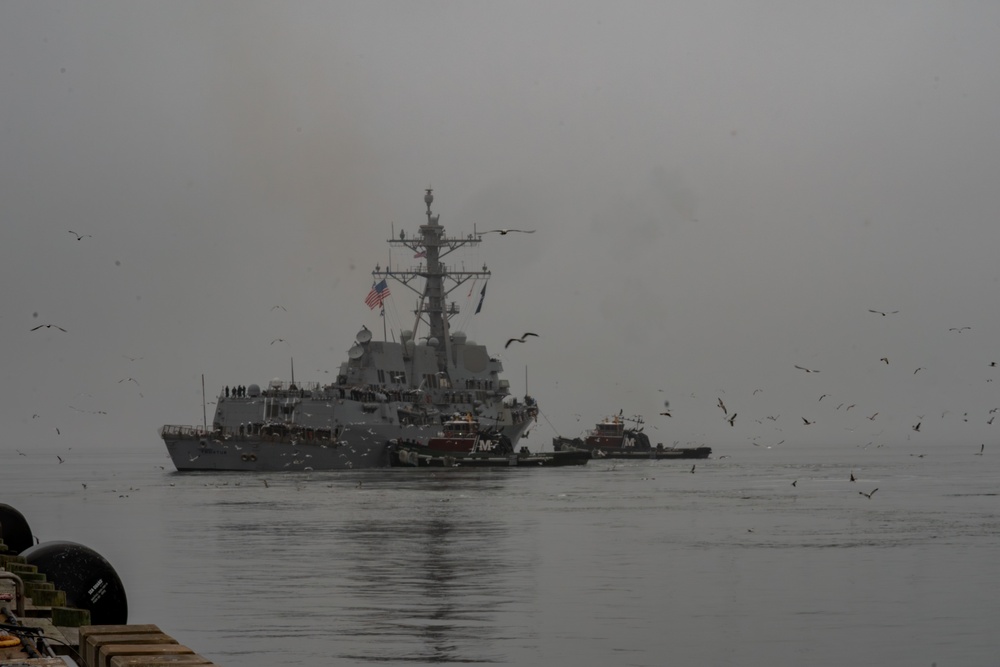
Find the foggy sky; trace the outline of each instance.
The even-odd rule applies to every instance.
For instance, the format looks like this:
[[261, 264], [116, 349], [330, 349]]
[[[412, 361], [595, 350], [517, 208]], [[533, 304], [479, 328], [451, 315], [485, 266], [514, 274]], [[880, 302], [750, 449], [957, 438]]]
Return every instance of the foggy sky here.
[[[375, 264], [410, 265], [407, 254], [389, 255], [386, 238], [423, 222], [423, 189], [433, 186], [442, 225], [455, 236], [500, 226], [536, 229], [534, 236], [493, 236], [463, 257], [469, 269], [486, 263], [493, 273], [482, 313], [473, 316], [480, 285], [452, 294], [463, 311], [451, 324], [501, 357], [515, 393], [537, 396], [543, 415], [525, 445], [546, 447], [555, 433], [571, 437], [609, 413], [643, 414], [654, 442], [705, 443], [735, 457], [818, 443], [911, 447], [944, 442], [973, 447], [997, 441], [989, 410], [1000, 406], [999, 310], [1000, 188], [1000, 6], [984, 3], [542, 3], [7, 2], [0, 5], [0, 274], [3, 285], [3, 449], [113, 447], [162, 449], [155, 430], [164, 423], [195, 424], [202, 420], [201, 375], [211, 400], [222, 386], [289, 378], [330, 382], [362, 324], [381, 334], [383, 321], [363, 303]], [[413, 300], [396, 288], [386, 311], [389, 328], [411, 328]], [[526, 331], [541, 336], [504, 351], [503, 342]], [[720, 397], [737, 417], [731, 427], [716, 402]]]

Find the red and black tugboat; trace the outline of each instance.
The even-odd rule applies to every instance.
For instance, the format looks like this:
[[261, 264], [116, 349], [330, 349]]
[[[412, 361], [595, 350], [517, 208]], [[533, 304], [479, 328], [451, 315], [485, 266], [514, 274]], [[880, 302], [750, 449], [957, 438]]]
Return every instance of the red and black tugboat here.
[[390, 441], [390, 466], [484, 467], [557, 466], [585, 464], [592, 456], [588, 451], [532, 453], [525, 447], [516, 452], [509, 438], [498, 429], [482, 428], [478, 420], [468, 414], [455, 416], [443, 422], [443, 430], [423, 442], [416, 439], [399, 439]]
[[712, 448], [705, 446], [689, 448], [664, 447], [661, 443], [653, 447], [648, 437], [643, 431], [643, 417], [637, 416], [626, 419], [620, 413], [599, 422], [581, 438], [568, 438], [557, 436], [553, 438], [553, 448], [556, 452], [583, 451], [591, 453], [594, 458], [633, 459], [704, 459], [710, 456]]

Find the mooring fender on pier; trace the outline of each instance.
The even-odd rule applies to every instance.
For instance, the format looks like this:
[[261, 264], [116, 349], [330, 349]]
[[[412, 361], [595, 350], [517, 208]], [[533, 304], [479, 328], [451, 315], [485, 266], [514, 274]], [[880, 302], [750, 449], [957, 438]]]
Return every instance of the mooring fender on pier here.
[[125, 590], [120, 578], [112, 566], [105, 558], [89, 547], [69, 541], [53, 541], [40, 544], [21, 552], [27, 563], [37, 566], [61, 591], [65, 591], [65, 602], [59, 605], [89, 610], [92, 622], [97, 625], [111, 624], [122, 625], [127, 624], [128, 608]]
[[10, 505], [0, 503], [0, 542], [5, 543], [8, 550], [16, 554], [20, 553], [34, 544], [32, 533], [27, 521], [19, 511]]

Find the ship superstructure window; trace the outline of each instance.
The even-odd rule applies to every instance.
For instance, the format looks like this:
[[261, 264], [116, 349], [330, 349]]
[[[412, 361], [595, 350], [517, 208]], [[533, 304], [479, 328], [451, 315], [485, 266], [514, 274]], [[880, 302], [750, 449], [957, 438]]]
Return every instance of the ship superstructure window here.
[[616, 422], [611, 423], [602, 423], [598, 425], [598, 433], [603, 436], [612, 436], [622, 434], [622, 424]]

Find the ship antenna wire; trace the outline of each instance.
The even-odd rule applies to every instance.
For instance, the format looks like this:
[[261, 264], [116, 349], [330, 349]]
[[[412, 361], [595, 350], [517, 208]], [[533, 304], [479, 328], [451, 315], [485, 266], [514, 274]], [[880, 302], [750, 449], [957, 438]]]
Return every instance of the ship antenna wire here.
[[202, 374], [201, 379], [203, 399], [203, 427], [207, 432], [207, 415], [206, 404], [205, 389], [204, 374]]
[[542, 416], [549, 425], [551, 427], [558, 437], [562, 437], [561, 436], [555, 427], [544, 412], [539, 409], [538, 414]]

